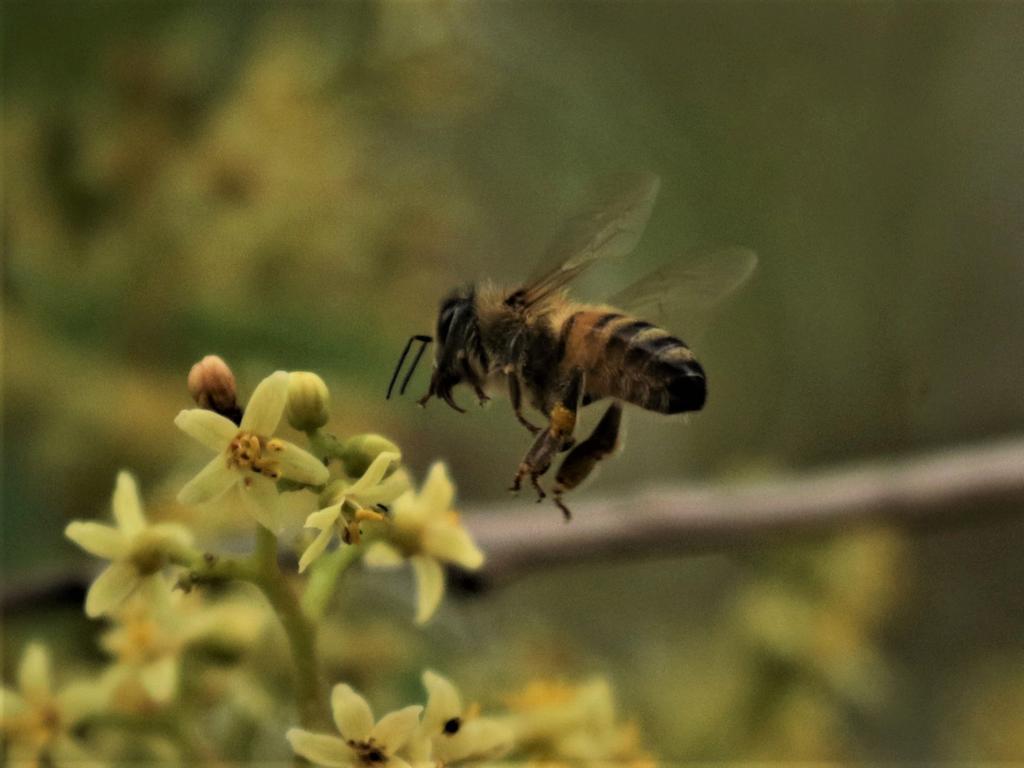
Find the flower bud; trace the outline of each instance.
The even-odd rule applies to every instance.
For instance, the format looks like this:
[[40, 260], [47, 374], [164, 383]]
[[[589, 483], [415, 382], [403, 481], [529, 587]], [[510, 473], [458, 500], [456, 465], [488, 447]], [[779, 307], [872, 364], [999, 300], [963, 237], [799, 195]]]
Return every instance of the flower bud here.
[[317, 374], [309, 372], [292, 372], [289, 377], [286, 413], [288, 422], [296, 429], [306, 432], [314, 431], [324, 426], [329, 418], [329, 391], [324, 381]]
[[231, 370], [221, 357], [214, 355], [208, 355], [191, 367], [187, 380], [189, 392], [195, 401], [201, 408], [214, 411], [238, 423], [241, 418], [241, 412], [236, 399], [237, 394], [235, 378]]
[[[361, 477], [379, 454], [386, 452], [401, 454], [400, 449], [391, 441], [378, 434], [369, 433], [355, 436], [345, 441], [340, 456], [347, 475], [356, 478]], [[397, 467], [398, 462], [394, 462], [388, 471], [388, 475]]]

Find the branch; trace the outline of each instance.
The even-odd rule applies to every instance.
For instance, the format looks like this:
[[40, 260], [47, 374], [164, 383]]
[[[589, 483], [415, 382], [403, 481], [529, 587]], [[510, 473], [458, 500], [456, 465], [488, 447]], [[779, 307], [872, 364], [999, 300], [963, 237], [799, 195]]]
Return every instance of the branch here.
[[767, 535], [798, 532], [820, 532], [874, 521], [904, 527], [959, 521], [982, 508], [1024, 510], [1024, 437], [985, 445], [949, 450], [916, 459], [871, 463], [737, 486], [664, 487], [616, 498], [594, 499], [572, 504], [573, 520], [568, 525], [550, 505], [504, 504], [465, 518], [465, 524], [488, 557], [482, 571], [467, 575], [469, 587], [502, 584], [535, 569], [591, 559], [705, 551], [757, 543]]

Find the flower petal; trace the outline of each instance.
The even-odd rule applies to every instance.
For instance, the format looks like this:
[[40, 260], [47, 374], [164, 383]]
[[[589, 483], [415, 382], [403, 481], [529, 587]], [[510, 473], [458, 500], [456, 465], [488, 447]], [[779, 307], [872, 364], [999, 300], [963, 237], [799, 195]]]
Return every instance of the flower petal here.
[[393, 452], [381, 452], [373, 461], [363, 474], [347, 491], [348, 495], [355, 496], [365, 492], [380, 483], [391, 464], [400, 459], [401, 454]]
[[14, 717], [25, 709], [27, 705], [23, 697], [18, 692], [11, 688], [4, 686], [0, 688], [0, 713], [5, 720], [10, 717]]
[[264, 437], [269, 437], [275, 432], [281, 419], [287, 400], [289, 374], [284, 371], [277, 371], [261, 381], [254, 391], [245, 409], [240, 426], [241, 431], [248, 431]]
[[101, 711], [107, 707], [110, 693], [109, 686], [104, 684], [103, 680], [77, 680], [64, 686], [56, 695], [57, 704], [62, 716], [62, 724], [70, 729], [85, 717], [96, 712]]
[[332, 528], [340, 516], [342, 504], [339, 502], [312, 513], [307, 518], [303, 527], [312, 528], [316, 528], [322, 530]]
[[[400, 757], [392, 755], [388, 759], [388, 768], [411, 768], [408, 762]], [[426, 768], [433, 768], [435, 764], [431, 762], [426, 764]], [[424, 766], [420, 766], [419, 768], [424, 768]]]
[[174, 421], [175, 425], [184, 432], [208, 448], [216, 452], [221, 453], [225, 451], [232, 440], [240, 430], [238, 426], [226, 417], [212, 411], [203, 409], [190, 409], [179, 412]]
[[425, 508], [430, 516], [440, 515], [448, 511], [451, 507], [454, 497], [454, 486], [447, 472], [446, 466], [440, 462], [436, 462], [431, 468], [420, 494], [420, 502]]
[[262, 525], [275, 534], [279, 533], [283, 526], [281, 518], [282, 513], [279, 495], [274, 482], [262, 476], [254, 475], [245, 477], [245, 482], [238, 483], [237, 488], [244, 509]]
[[422, 555], [415, 555], [409, 559], [413, 568], [417, 586], [417, 608], [415, 620], [416, 624], [422, 624], [429, 620], [439, 605], [444, 594], [445, 584], [443, 569], [436, 559]]
[[403, 747], [409, 740], [419, 724], [419, 717], [424, 708], [419, 705], [413, 705], [384, 715], [372, 730], [371, 736], [378, 744], [382, 745], [387, 753], [393, 754]]
[[90, 521], [73, 521], [66, 527], [65, 534], [68, 538], [90, 554], [109, 560], [116, 560], [125, 557], [128, 551], [127, 537], [120, 529]]
[[372, 711], [364, 698], [357, 693], [349, 686], [345, 684], [338, 684], [332, 689], [331, 700], [332, 711], [335, 723], [343, 738], [347, 740], [366, 741], [370, 736], [374, 723]]
[[157, 703], [166, 703], [172, 699], [177, 689], [179, 664], [176, 655], [168, 655], [142, 668], [140, 672], [140, 681], [149, 696]]
[[503, 756], [513, 747], [513, 731], [506, 725], [495, 720], [484, 718], [476, 718], [464, 722], [458, 732], [450, 737], [443, 737], [437, 741], [437, 757], [444, 760], [446, 764], [469, 760], [493, 759]]
[[140, 582], [139, 576], [134, 566], [127, 562], [120, 561], [113, 563], [104, 570], [91, 585], [86, 596], [85, 611], [90, 618], [96, 618], [109, 612], [118, 606], [133, 592]]
[[333, 527], [326, 527], [320, 531], [318, 535], [301, 556], [298, 567], [299, 573], [303, 573], [307, 567], [319, 557], [325, 550], [333, 535], [334, 531]]
[[384, 542], [379, 541], [369, 544], [363, 556], [363, 560], [364, 564], [370, 567], [381, 568], [394, 568], [402, 565], [404, 561], [402, 554], [392, 546]]
[[121, 470], [118, 474], [112, 501], [112, 507], [113, 515], [121, 531], [130, 536], [139, 532], [145, 528], [146, 521], [143, 515], [136, 482], [131, 474]]
[[179, 491], [177, 498], [181, 504], [195, 504], [215, 499], [240, 480], [238, 472], [229, 468], [224, 456], [219, 455], [212, 460]]
[[38, 703], [46, 701], [51, 695], [51, 666], [50, 653], [44, 644], [33, 642], [27, 646], [22, 655], [18, 669], [18, 685], [22, 696], [30, 703]]
[[181, 547], [188, 547], [192, 545], [193, 541], [193, 536], [191, 531], [183, 525], [176, 523], [158, 523], [150, 526], [147, 531], [147, 538], [151, 537], [160, 541]]
[[295, 753], [315, 764], [332, 768], [341, 768], [354, 764], [355, 755], [352, 750], [347, 746], [343, 740], [333, 736], [313, 733], [299, 728], [291, 728], [286, 732], [286, 737]]
[[425, 670], [422, 676], [422, 682], [428, 693], [428, 698], [423, 720], [424, 726], [432, 736], [441, 734], [444, 723], [451, 719], [462, 715], [462, 702], [458, 691], [450, 681], [432, 670]]
[[323, 485], [329, 478], [329, 472], [326, 466], [314, 456], [291, 442], [283, 440], [273, 440], [271, 454], [279, 464], [283, 476], [294, 481], [314, 485]]
[[441, 560], [454, 563], [468, 570], [476, 570], [484, 563], [484, 553], [479, 549], [467, 531], [461, 525], [455, 524], [428, 525], [423, 532], [422, 541], [423, 551]]

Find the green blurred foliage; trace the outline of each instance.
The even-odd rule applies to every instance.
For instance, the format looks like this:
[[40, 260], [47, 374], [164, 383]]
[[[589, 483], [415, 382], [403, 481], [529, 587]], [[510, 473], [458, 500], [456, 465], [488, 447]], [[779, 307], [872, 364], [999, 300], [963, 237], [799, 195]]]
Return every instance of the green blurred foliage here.
[[[710, 406], [687, 423], [631, 412], [627, 446], [588, 492], [627, 491], [639, 483], [734, 478], [1018, 433], [1024, 428], [1022, 215], [1024, 11], [1019, 4], [498, 3], [402, 2], [283, 4], [23, 1], [3, 5], [4, 347], [3, 563], [6, 583], [20, 573], [47, 571], [77, 557], [59, 535], [68, 519], [102, 513], [117, 469], [131, 466], [158, 506], [198, 464], [170, 423], [186, 402], [187, 366], [211, 351], [229, 359], [244, 391], [275, 367], [318, 371], [330, 385], [340, 432], [380, 431], [399, 442], [410, 465], [422, 471], [435, 457], [448, 460], [466, 506], [499, 497], [528, 442], [503, 403], [469, 415], [382, 398], [397, 353], [409, 333], [429, 331], [439, 296], [460, 281], [521, 278], [589, 178], [614, 169], [650, 168], [663, 176], [663, 192], [638, 255], [600, 271], [579, 286], [578, 296], [598, 300], [685, 248], [735, 241], [760, 253], [759, 273], [695, 347], [711, 376]], [[422, 661], [492, 684], [496, 667], [518, 682], [524, 667], [540, 676], [609, 670], [668, 759], [1024, 759], [1017, 725], [1024, 707], [1021, 582], [1019, 517], [991, 525], [904, 542], [882, 533], [790, 550], [580, 569], [532, 579], [478, 603], [450, 606], [405, 659], [386, 660], [412, 689]], [[392, 582], [365, 575], [363, 588], [387, 605]], [[62, 623], [79, 658], [83, 625], [77, 616]], [[12, 623], [7, 650], [44, 625]]]

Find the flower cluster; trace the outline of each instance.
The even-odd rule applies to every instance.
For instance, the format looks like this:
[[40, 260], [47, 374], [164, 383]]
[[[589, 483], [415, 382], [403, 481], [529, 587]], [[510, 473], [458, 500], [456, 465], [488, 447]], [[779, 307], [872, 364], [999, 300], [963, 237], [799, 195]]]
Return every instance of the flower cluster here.
[[[277, 371], [259, 382], [245, 406], [239, 404], [234, 375], [221, 358], [208, 355], [191, 369], [187, 387], [198, 407], [180, 411], [174, 424], [215, 454], [177, 493], [177, 504], [157, 505], [146, 515], [135, 478], [124, 470], [117, 477], [111, 505], [113, 524], [76, 520], [65, 528], [68, 539], [107, 563], [90, 586], [84, 603], [87, 616], [107, 622], [97, 641], [109, 660], [99, 673], [54, 690], [48, 650], [39, 642], [27, 646], [18, 669], [17, 688], [3, 688], [0, 724], [8, 765], [99, 766], [111, 753], [128, 762], [216, 763], [210, 737], [225, 741], [223, 759], [249, 747], [255, 729], [269, 733], [283, 760], [287, 750], [318, 765], [410, 768], [491, 764], [508, 756], [597, 762], [628, 757], [633, 747], [629, 731], [614, 724], [609, 689], [600, 683], [540, 707], [514, 700], [503, 715], [484, 718], [448, 679], [429, 669], [421, 675], [427, 701], [375, 718], [368, 702], [348, 684], [335, 685], [327, 702], [319, 641], [335, 619], [324, 615], [348, 566], [391, 567], [409, 562], [416, 581], [416, 625], [430, 621], [443, 599], [447, 564], [474, 571], [485, 561], [454, 506], [455, 490], [444, 464], [434, 464], [418, 490], [403, 466], [399, 447], [380, 435], [364, 434], [343, 439], [328, 431], [330, 392], [316, 373]], [[192, 529], [173, 519], [194, 504], [211, 520], [238, 504], [248, 513], [256, 539], [249, 553], [215, 552], [200, 546]], [[306, 438], [304, 447], [280, 432], [283, 422]], [[279, 692], [291, 691], [295, 709], [281, 708]], [[330, 710], [337, 734], [322, 733]]]

